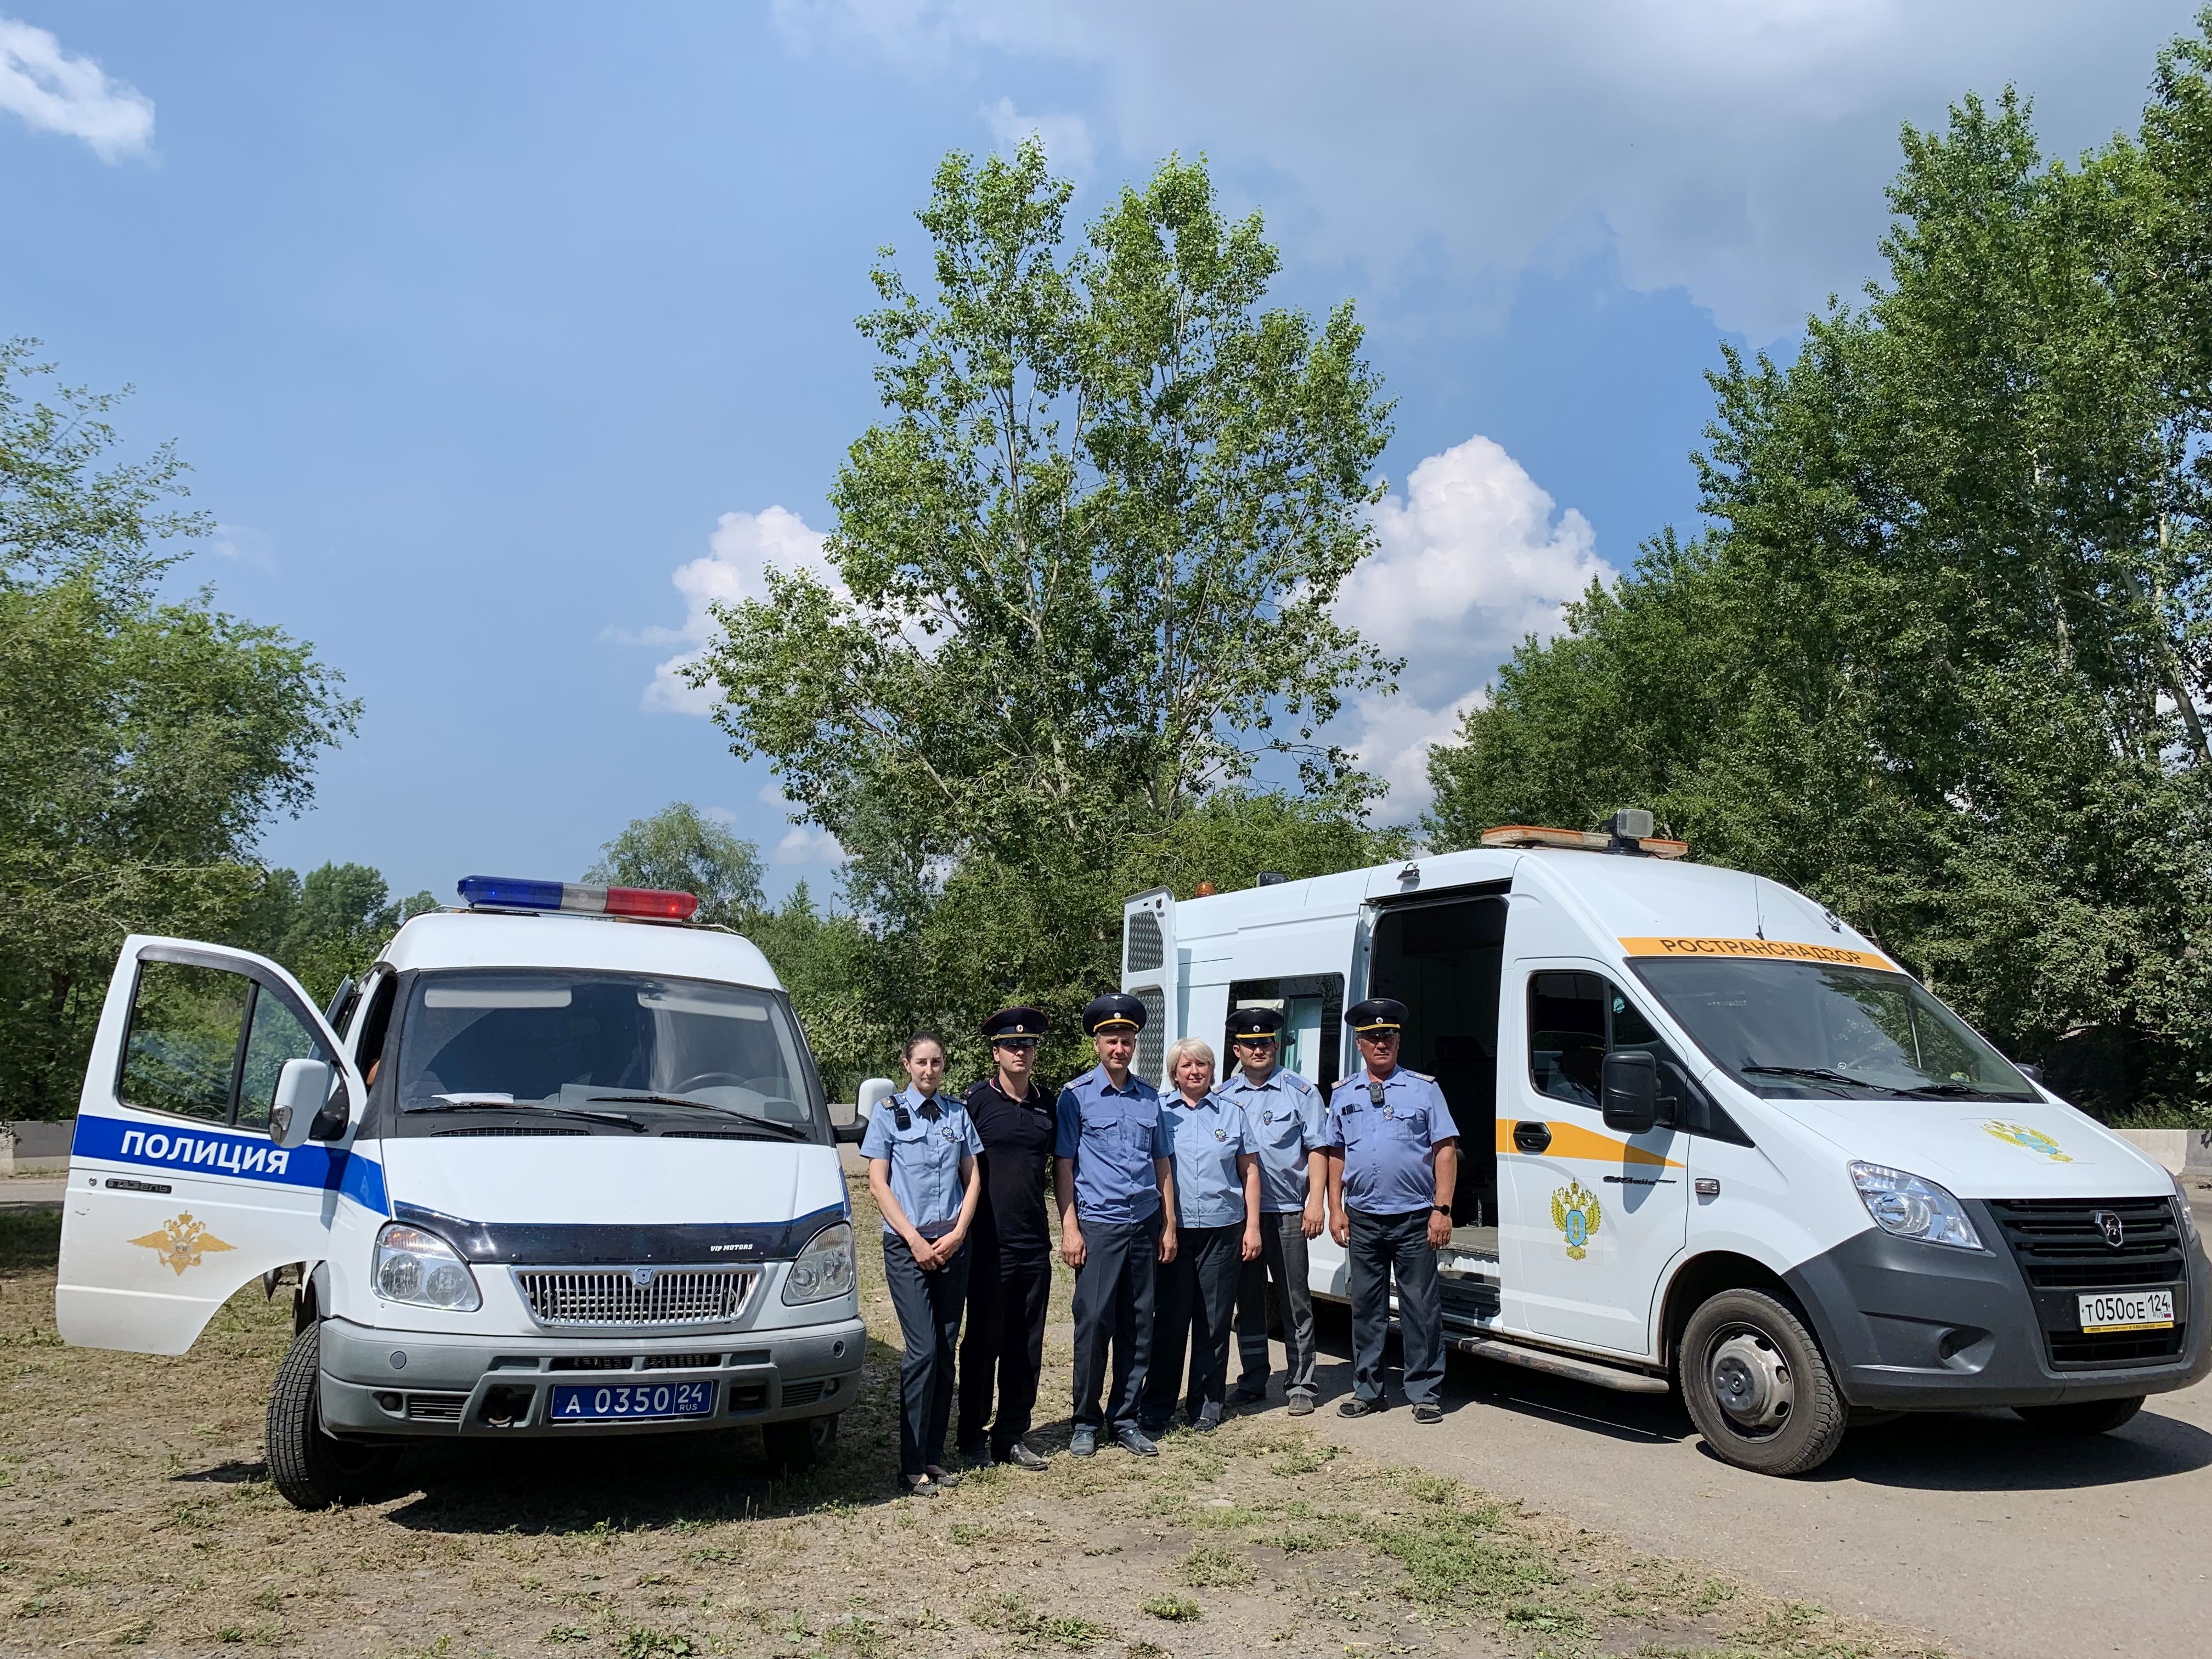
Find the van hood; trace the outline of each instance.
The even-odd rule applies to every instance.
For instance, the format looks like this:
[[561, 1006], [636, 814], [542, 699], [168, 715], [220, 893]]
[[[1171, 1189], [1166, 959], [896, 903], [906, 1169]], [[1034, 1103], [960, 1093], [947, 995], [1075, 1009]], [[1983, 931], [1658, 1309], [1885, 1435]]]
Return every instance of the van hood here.
[[394, 1138], [380, 1145], [389, 1200], [485, 1224], [772, 1225], [846, 1203], [846, 1188], [835, 1148], [818, 1145], [686, 1139], [501, 1136]]
[[1784, 1113], [1831, 1141], [1851, 1160], [1884, 1164], [1935, 1181], [1960, 1197], [1984, 1198], [2166, 1196], [2172, 1190], [2168, 1173], [2155, 1160], [2075, 1109], [2056, 1101], [1783, 1100], [1765, 1097], [1761, 1109]]

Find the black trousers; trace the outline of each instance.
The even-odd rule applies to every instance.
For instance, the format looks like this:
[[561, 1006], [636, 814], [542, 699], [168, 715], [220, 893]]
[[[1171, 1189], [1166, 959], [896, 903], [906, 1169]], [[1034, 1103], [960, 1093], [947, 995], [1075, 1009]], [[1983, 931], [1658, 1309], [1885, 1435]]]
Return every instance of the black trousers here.
[[1268, 1279], [1273, 1279], [1280, 1303], [1286, 1356], [1286, 1395], [1314, 1396], [1316, 1356], [1310, 1273], [1309, 1242], [1304, 1232], [1303, 1212], [1294, 1211], [1261, 1214], [1262, 1258], [1240, 1266], [1237, 1326], [1240, 1358], [1239, 1387], [1266, 1393], [1271, 1366], [1266, 1291]]
[[1140, 1419], [1148, 1433], [1164, 1427], [1172, 1415], [1188, 1350], [1188, 1388], [1184, 1404], [1187, 1418], [1194, 1423], [1209, 1407], [1218, 1421], [1226, 1392], [1226, 1370], [1241, 1260], [1242, 1223], [1218, 1228], [1179, 1228], [1176, 1260], [1158, 1269], [1157, 1308], [1152, 1348], [1140, 1406]]
[[[1119, 1225], [1081, 1222], [1086, 1258], [1078, 1272], [1074, 1295], [1073, 1419], [1078, 1425], [1119, 1429], [1137, 1425], [1152, 1340], [1158, 1249], [1163, 1224], [1157, 1212], [1143, 1223]], [[1102, 1413], [1100, 1395], [1108, 1384], [1110, 1347], [1110, 1385]]]
[[994, 1243], [984, 1248], [971, 1243], [966, 1327], [959, 1353], [958, 1446], [969, 1452], [988, 1446], [994, 1457], [1002, 1461], [1012, 1444], [1024, 1437], [1031, 1426], [1041, 1373], [1042, 1342], [1052, 1283], [1050, 1257], [1006, 1257]]
[[886, 1235], [884, 1241], [885, 1275], [905, 1346], [900, 1376], [901, 1397], [899, 1426], [901, 1474], [909, 1480], [925, 1474], [928, 1465], [941, 1464], [954, 1392], [956, 1351], [969, 1277], [969, 1250], [964, 1247], [948, 1262], [933, 1271], [923, 1271], [903, 1239]]
[[1404, 1393], [1411, 1403], [1439, 1402], [1444, 1369], [1440, 1285], [1436, 1249], [1427, 1243], [1428, 1209], [1399, 1214], [1373, 1214], [1349, 1209], [1348, 1279], [1354, 1352], [1354, 1392], [1359, 1399], [1372, 1402], [1382, 1399], [1384, 1351], [1390, 1320], [1389, 1298], [1395, 1278], [1402, 1346]]

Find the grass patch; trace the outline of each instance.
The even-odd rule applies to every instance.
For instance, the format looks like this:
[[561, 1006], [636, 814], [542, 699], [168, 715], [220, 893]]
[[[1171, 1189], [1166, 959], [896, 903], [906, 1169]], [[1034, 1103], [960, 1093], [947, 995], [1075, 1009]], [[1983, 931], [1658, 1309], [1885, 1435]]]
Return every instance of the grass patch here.
[[1172, 1592], [1151, 1597], [1141, 1603], [1142, 1611], [1155, 1618], [1171, 1622], [1194, 1621], [1201, 1617], [1201, 1609], [1194, 1600]]
[[617, 1650], [621, 1659], [687, 1659], [700, 1650], [689, 1636], [670, 1630], [635, 1626], [624, 1633]]
[[0, 1273], [54, 1267], [58, 1262], [61, 1219], [59, 1209], [10, 1209], [0, 1210]]
[[971, 1608], [969, 1620], [979, 1628], [1004, 1634], [1023, 1647], [1051, 1645], [1078, 1652], [1085, 1651], [1114, 1634], [1109, 1627], [1080, 1616], [1049, 1614], [1032, 1607], [1024, 1598], [1015, 1595], [1001, 1595]]
[[1217, 1545], [1195, 1544], [1177, 1564], [1177, 1574], [1182, 1582], [1195, 1588], [1239, 1588], [1255, 1582], [1257, 1572], [1246, 1559], [1236, 1551]]

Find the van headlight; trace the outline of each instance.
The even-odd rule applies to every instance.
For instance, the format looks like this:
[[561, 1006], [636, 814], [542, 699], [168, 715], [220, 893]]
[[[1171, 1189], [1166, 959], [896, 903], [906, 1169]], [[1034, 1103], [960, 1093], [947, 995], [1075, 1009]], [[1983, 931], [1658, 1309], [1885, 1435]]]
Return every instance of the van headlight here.
[[2173, 1185], [2178, 1231], [2185, 1245], [2196, 1240], [2197, 1230], [2187, 1188], [2179, 1175], [2171, 1176]]
[[1905, 1171], [1878, 1164], [1854, 1162], [1849, 1167], [1854, 1183], [1869, 1215], [1879, 1227], [1893, 1236], [1961, 1249], [1980, 1249], [1982, 1246], [1977, 1231], [1955, 1197], [1940, 1185]]
[[430, 1232], [404, 1223], [393, 1222], [381, 1227], [375, 1242], [373, 1276], [375, 1292], [385, 1300], [458, 1312], [474, 1311], [482, 1306], [480, 1291], [469, 1267], [445, 1240]]
[[823, 1229], [815, 1236], [793, 1263], [782, 1292], [782, 1300], [788, 1304], [805, 1304], [834, 1299], [852, 1291], [855, 1285], [856, 1266], [853, 1231], [849, 1224], [842, 1221]]

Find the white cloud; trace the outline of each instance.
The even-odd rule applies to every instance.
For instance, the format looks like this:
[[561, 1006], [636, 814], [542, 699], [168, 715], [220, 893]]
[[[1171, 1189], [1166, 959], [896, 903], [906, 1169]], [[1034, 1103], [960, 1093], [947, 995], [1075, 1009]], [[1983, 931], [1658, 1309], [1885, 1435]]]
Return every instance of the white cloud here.
[[981, 112], [1000, 147], [1011, 151], [1033, 135], [1038, 139], [1054, 169], [1064, 175], [1079, 177], [1088, 174], [1094, 158], [1094, 141], [1088, 122], [1079, 114], [1057, 113], [1032, 116], [1018, 112], [1012, 100], [1002, 96], [994, 105], [986, 106]]
[[765, 569], [771, 565], [785, 572], [808, 571], [842, 595], [843, 582], [824, 551], [824, 533], [810, 528], [800, 516], [778, 505], [757, 513], [723, 513], [709, 540], [709, 553], [679, 567], [670, 578], [687, 604], [684, 623], [677, 629], [653, 628], [626, 636], [627, 642], [685, 645], [688, 648], [659, 663], [641, 702], [646, 711], [708, 715], [716, 702], [712, 691], [690, 685], [682, 678], [683, 670], [698, 659], [714, 628], [711, 605], [766, 596]]
[[78, 138], [110, 163], [149, 150], [154, 127], [155, 105], [130, 84], [110, 78], [93, 59], [68, 54], [52, 33], [0, 15], [0, 107], [20, 116], [30, 127]]
[[2032, 93], [2051, 149], [2068, 153], [2132, 122], [2159, 43], [2189, 27], [2197, 0], [1964, 0], [1938, 7], [1892, 0], [1608, 0], [1522, 7], [1421, 0], [1353, 9], [1329, 0], [778, 0], [778, 22], [797, 46], [872, 45], [919, 75], [972, 75], [981, 52], [1002, 85], [1021, 64], [1080, 65], [1102, 88], [1091, 123], [1132, 155], [1206, 152], [1229, 173], [1258, 176], [1278, 229], [1310, 261], [1365, 261], [1371, 280], [1388, 284], [1416, 252], [1440, 249], [1460, 271], [1518, 270], [1594, 218], [1616, 234], [1626, 279], [1641, 289], [1683, 286], [1726, 326], [1769, 339], [1870, 273], [1901, 121], [1932, 125], [1969, 88], [1993, 96], [2009, 80]]
[[264, 532], [242, 526], [218, 523], [208, 549], [219, 557], [246, 564], [266, 574], [274, 574], [277, 566], [271, 538]]
[[818, 864], [835, 867], [846, 863], [848, 855], [833, 834], [811, 825], [793, 824], [775, 848], [774, 857], [778, 865]]
[[1451, 737], [1497, 667], [1528, 634], [1547, 638], [1560, 629], [1564, 603], [1615, 573], [1597, 554], [1591, 525], [1572, 507], [1559, 513], [1552, 497], [1497, 443], [1479, 434], [1414, 466], [1403, 493], [1388, 495], [1371, 513], [1379, 548], [1354, 571], [1339, 596], [1336, 616], [1407, 663], [1395, 696], [1358, 700], [1356, 746], [1364, 766], [1390, 784], [1390, 815], [1408, 817], [1427, 803], [1426, 752], [1429, 744]]

